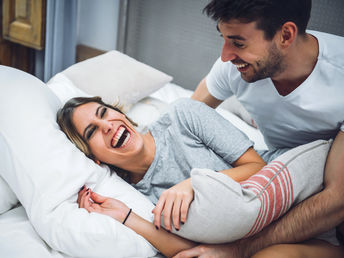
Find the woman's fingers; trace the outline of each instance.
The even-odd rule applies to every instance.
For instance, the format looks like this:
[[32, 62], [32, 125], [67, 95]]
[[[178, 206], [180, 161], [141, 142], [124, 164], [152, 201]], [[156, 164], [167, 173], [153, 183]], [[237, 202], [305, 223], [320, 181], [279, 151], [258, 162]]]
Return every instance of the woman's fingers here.
[[173, 204], [172, 219], [173, 224], [176, 230], [179, 230], [180, 228], [180, 219], [181, 205], [183, 201], [182, 198], [182, 196], [177, 194], [176, 198], [175, 199]]
[[175, 198], [175, 196], [174, 194], [170, 192], [166, 200], [165, 205], [163, 211], [163, 216], [165, 228], [166, 230], [171, 231], [171, 220], [172, 210]]
[[193, 200], [194, 199], [190, 196], [186, 196], [183, 200], [181, 204], [180, 215], [180, 221], [183, 225], [186, 222], [188, 211], [190, 205]]
[[156, 206], [152, 211], [152, 212], [154, 215], [154, 219], [153, 223], [157, 229], [160, 229], [161, 221], [161, 215], [162, 211], [164, 208], [166, 199], [164, 194], [162, 194], [159, 200], [156, 205]]
[[97, 203], [103, 203], [107, 198], [94, 192], [91, 192], [90, 196], [93, 201]]
[[90, 195], [91, 190], [89, 189], [87, 189], [84, 193], [81, 198], [80, 205], [81, 208], [85, 208], [89, 206], [90, 200], [89, 201]]
[[80, 190], [78, 194], [77, 202], [79, 205], [80, 207], [80, 203], [81, 197], [87, 189], [86, 190], [85, 184]]

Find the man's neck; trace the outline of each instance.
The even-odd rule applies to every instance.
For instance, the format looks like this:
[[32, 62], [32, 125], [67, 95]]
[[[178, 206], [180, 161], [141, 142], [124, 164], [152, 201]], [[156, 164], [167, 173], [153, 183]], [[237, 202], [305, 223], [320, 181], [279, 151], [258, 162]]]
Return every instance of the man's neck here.
[[285, 62], [286, 67], [285, 71], [280, 74], [272, 79], [276, 89], [280, 95], [285, 96], [289, 94], [293, 91], [305, 81], [309, 76], [312, 72], [316, 64], [319, 52], [319, 48], [317, 40], [315, 37], [307, 33], [306, 36], [298, 39], [289, 51], [286, 57]]

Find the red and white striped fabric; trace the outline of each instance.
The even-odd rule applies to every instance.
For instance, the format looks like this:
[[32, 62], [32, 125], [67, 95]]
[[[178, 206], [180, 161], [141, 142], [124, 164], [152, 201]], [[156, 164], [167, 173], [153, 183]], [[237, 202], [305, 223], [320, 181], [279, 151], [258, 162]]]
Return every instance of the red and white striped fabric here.
[[273, 161], [259, 172], [245, 181], [241, 182], [242, 188], [251, 190], [257, 195], [261, 203], [259, 213], [252, 228], [245, 237], [252, 235], [256, 233], [286, 212], [291, 206], [294, 200], [293, 193], [293, 183], [288, 169], [281, 161]]
[[298, 147], [288, 151], [267, 165], [260, 171], [245, 181], [238, 183], [227, 176], [209, 169], [193, 169], [191, 173], [191, 180], [194, 191], [194, 200], [189, 208], [187, 220], [179, 231], [172, 230], [178, 235], [198, 242], [209, 243], [228, 243], [255, 234], [287, 212], [292, 206], [321, 190], [323, 181], [323, 173], [331, 141], [318, 140]]

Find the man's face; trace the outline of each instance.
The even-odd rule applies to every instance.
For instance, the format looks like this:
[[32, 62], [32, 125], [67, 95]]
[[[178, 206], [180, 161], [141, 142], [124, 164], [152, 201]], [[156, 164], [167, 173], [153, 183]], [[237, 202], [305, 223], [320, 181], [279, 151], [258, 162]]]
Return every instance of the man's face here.
[[282, 54], [276, 45], [274, 39], [270, 40], [266, 40], [264, 37], [264, 32], [256, 28], [256, 22], [246, 23], [242, 23], [237, 20], [231, 20], [227, 23], [219, 22], [218, 29], [224, 39], [224, 43], [221, 55], [221, 58], [223, 62], [231, 61], [237, 68], [241, 75], [242, 79], [248, 82], [254, 82], [258, 80], [270, 77], [272, 79], [284, 71], [283, 58]]

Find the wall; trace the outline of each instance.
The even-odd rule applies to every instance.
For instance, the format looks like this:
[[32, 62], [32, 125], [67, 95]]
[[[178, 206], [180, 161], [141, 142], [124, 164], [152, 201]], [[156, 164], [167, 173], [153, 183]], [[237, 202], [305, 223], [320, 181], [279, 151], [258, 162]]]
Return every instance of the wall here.
[[120, 0], [78, 0], [77, 30], [77, 44], [81, 44], [85, 45], [102, 50], [106, 51], [116, 49], [119, 6]]

